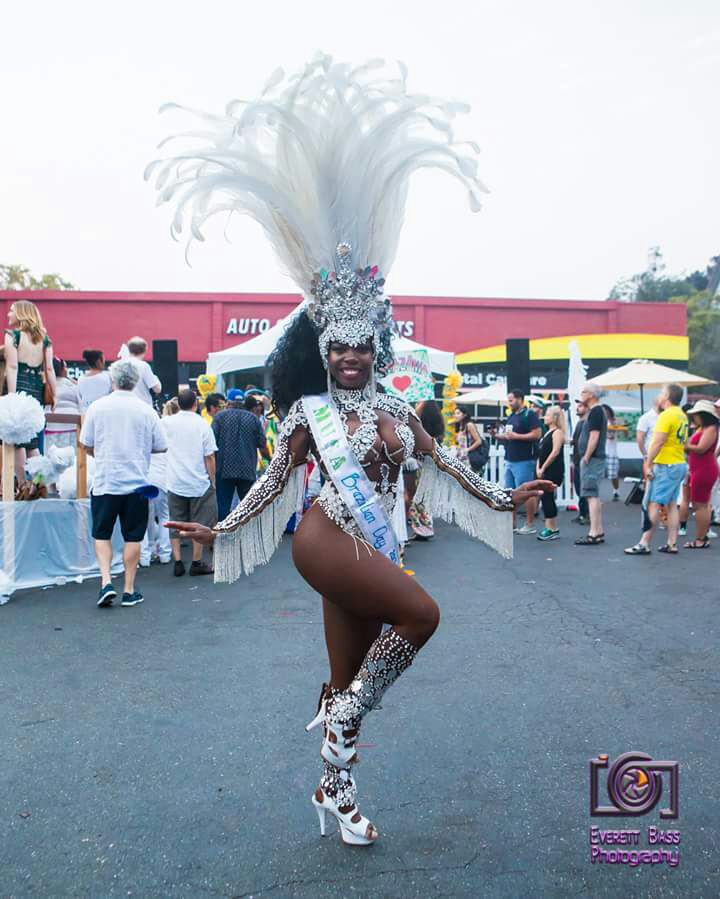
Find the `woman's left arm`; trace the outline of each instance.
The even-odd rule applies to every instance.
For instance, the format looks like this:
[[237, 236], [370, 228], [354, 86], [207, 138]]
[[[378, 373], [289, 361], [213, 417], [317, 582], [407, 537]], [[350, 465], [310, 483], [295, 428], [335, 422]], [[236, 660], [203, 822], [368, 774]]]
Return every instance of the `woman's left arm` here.
[[688, 443], [685, 448], [686, 452], [700, 455], [712, 450], [717, 443], [718, 435], [718, 428], [713, 426], [703, 428], [699, 441], [695, 444]]
[[531, 497], [541, 495], [544, 490], [554, 489], [554, 485], [548, 481], [531, 481], [511, 491], [483, 478], [455, 457], [448, 449], [432, 439], [423, 428], [420, 421], [411, 417], [407, 423], [414, 435], [416, 455], [430, 457], [439, 470], [452, 478], [467, 492], [497, 511], [510, 511], [517, 506], [521, 505]]
[[18, 353], [11, 332], [5, 332], [4, 345], [5, 349], [7, 390], [8, 394], [16, 392], [17, 383], [18, 361]]
[[52, 389], [53, 395], [56, 396], [57, 392], [57, 383], [53, 363], [53, 350], [52, 343], [48, 342], [46, 350], [46, 375], [48, 382]]

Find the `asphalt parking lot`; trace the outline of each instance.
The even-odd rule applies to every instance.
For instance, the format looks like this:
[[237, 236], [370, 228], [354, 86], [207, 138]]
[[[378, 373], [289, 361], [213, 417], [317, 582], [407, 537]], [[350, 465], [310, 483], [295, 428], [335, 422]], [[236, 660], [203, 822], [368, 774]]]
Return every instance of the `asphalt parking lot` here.
[[[638, 508], [608, 503], [605, 545], [575, 548], [571, 540], [583, 531], [561, 512], [561, 540], [551, 543], [517, 537], [515, 560], [506, 562], [454, 529], [441, 525], [434, 541], [409, 547], [406, 563], [442, 606], [441, 628], [363, 728], [358, 778], [362, 810], [378, 825], [382, 840], [368, 850], [344, 847], [336, 832], [321, 840], [310, 798], [319, 774], [318, 737], [303, 732], [327, 672], [318, 599], [291, 568], [289, 538], [269, 566], [233, 586], [214, 586], [207, 578], [172, 578], [169, 566], [154, 566], [139, 575], [146, 602], [136, 608], [95, 609], [96, 582], [20, 593], [0, 609], [0, 714], [4, 763], [0, 771], [0, 896], [5, 897], [415, 897], [714, 897], [720, 894], [718, 855], [718, 565], [720, 540], [707, 550], [631, 559], [621, 553], [637, 536]], [[667, 781], [660, 805], [640, 818], [589, 816], [589, 760], [602, 752], [613, 758], [632, 749], [679, 764], [679, 818], [662, 821], [658, 811], [669, 798]], [[649, 826], [680, 832], [679, 865], [592, 863], [590, 828], [639, 829], [644, 850]]]

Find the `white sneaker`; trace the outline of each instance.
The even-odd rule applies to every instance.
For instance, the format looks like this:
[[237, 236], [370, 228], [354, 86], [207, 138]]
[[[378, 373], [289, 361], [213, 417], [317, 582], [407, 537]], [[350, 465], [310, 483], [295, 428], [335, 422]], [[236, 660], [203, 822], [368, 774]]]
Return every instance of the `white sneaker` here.
[[526, 524], [521, 527], [514, 529], [514, 533], [518, 535], [531, 535], [537, 533], [537, 529], [530, 525]]
[[719, 533], [711, 529], [709, 529], [707, 533], [707, 537], [710, 538], [717, 538]]

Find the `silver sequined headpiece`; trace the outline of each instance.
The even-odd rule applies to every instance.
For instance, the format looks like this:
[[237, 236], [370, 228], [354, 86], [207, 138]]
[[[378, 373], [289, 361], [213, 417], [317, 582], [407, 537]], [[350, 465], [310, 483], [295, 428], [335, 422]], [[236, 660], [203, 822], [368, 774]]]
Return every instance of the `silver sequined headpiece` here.
[[326, 368], [330, 343], [336, 341], [353, 347], [372, 340], [375, 352], [375, 368], [380, 375], [384, 374], [392, 360], [390, 341], [392, 322], [392, 309], [390, 301], [383, 293], [385, 279], [381, 277], [377, 266], [353, 269], [352, 248], [348, 241], [337, 244], [335, 271], [322, 270], [313, 275], [310, 290], [314, 300], [306, 307], [309, 318], [320, 331], [319, 346], [321, 357]]

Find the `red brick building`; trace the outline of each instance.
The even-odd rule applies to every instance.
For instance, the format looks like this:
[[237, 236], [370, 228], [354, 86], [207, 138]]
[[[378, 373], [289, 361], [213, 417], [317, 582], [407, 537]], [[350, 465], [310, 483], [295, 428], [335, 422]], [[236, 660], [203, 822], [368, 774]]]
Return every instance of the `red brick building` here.
[[[394, 314], [402, 334], [414, 340], [455, 352], [468, 384], [484, 384], [503, 369], [506, 338], [529, 337], [533, 381], [540, 386], [561, 386], [566, 375], [569, 339], [576, 339], [591, 375], [632, 358], [643, 357], [676, 365], [687, 365], [686, 311], [684, 305], [616, 302], [483, 298], [393, 296]], [[13, 299], [30, 298], [40, 309], [57, 353], [72, 362], [81, 362], [83, 348], [102, 348], [109, 360], [115, 357], [121, 344], [136, 333], [148, 339], [177, 339], [182, 379], [202, 373], [207, 354], [242, 342], [274, 325], [297, 305], [300, 297], [290, 294], [229, 294], [68, 291], [0, 291], [0, 312], [5, 315]]]

